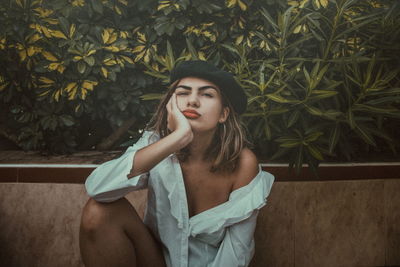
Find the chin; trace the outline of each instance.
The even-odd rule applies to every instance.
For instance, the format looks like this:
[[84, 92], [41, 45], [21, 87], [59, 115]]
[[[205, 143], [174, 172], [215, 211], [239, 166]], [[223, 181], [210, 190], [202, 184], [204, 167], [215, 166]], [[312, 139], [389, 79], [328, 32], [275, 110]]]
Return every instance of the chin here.
[[195, 125], [191, 124], [193, 133], [202, 134], [209, 133], [213, 134], [217, 129], [217, 126], [213, 127], [202, 127], [198, 125]]

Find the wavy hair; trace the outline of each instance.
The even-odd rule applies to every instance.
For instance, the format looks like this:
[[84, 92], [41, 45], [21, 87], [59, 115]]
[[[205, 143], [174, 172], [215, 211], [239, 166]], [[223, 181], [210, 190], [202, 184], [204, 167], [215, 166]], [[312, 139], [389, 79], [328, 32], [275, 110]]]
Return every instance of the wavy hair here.
[[[220, 91], [223, 107], [228, 107], [230, 111], [225, 123], [219, 123], [211, 143], [207, 149], [204, 158], [212, 161], [211, 172], [226, 172], [231, 173], [236, 169], [241, 151], [246, 147], [251, 147], [252, 145], [248, 139], [245, 125], [241, 121], [239, 115], [234, 110], [229, 100], [225, 97], [224, 93]], [[146, 127], [146, 130], [151, 130], [159, 134], [161, 139], [171, 133], [167, 126], [167, 121], [168, 113], [166, 106], [168, 102], [175, 90], [180, 80], [173, 82], [166, 93], [160, 101], [152, 118]], [[175, 154], [181, 162], [185, 162], [191, 154], [187, 145]]]

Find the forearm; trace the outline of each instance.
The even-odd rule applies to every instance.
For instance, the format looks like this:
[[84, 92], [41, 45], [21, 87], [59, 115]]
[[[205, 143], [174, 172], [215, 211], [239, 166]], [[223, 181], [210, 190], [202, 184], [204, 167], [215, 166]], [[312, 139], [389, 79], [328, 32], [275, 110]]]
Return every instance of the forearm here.
[[133, 161], [133, 167], [127, 178], [131, 178], [140, 174], [147, 172], [165, 158], [171, 154], [179, 150], [188, 144], [189, 140], [191, 140], [190, 133], [181, 131], [175, 131], [170, 134], [154, 143], [141, 149], [137, 151]]

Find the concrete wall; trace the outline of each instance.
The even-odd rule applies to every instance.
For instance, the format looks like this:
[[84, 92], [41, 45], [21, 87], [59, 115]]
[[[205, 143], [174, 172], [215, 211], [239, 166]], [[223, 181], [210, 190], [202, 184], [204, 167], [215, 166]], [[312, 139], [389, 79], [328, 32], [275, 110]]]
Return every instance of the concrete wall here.
[[[251, 267], [276, 266], [319, 266], [391, 266], [400, 265], [400, 179], [384, 179], [378, 180], [283, 182], [275, 182], [267, 206], [263, 208], [260, 214], [255, 236], [256, 240], [256, 253]], [[0, 266], [14, 267], [47, 266], [67, 267], [82, 266], [79, 255], [78, 233], [81, 210], [87, 198], [83, 185], [78, 184], [22, 183], [0, 183]], [[140, 191], [129, 194], [128, 198], [142, 214], [145, 207], [146, 191]]]

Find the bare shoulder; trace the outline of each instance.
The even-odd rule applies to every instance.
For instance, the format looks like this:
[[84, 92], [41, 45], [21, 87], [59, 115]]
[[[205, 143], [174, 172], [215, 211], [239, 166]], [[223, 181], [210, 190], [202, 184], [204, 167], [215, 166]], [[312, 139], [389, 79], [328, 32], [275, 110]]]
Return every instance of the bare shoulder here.
[[232, 190], [234, 190], [244, 186], [248, 184], [255, 178], [259, 171], [259, 165], [258, 160], [256, 156], [250, 149], [246, 148], [244, 148], [241, 152], [238, 165], [234, 173], [234, 179], [233, 186]]

